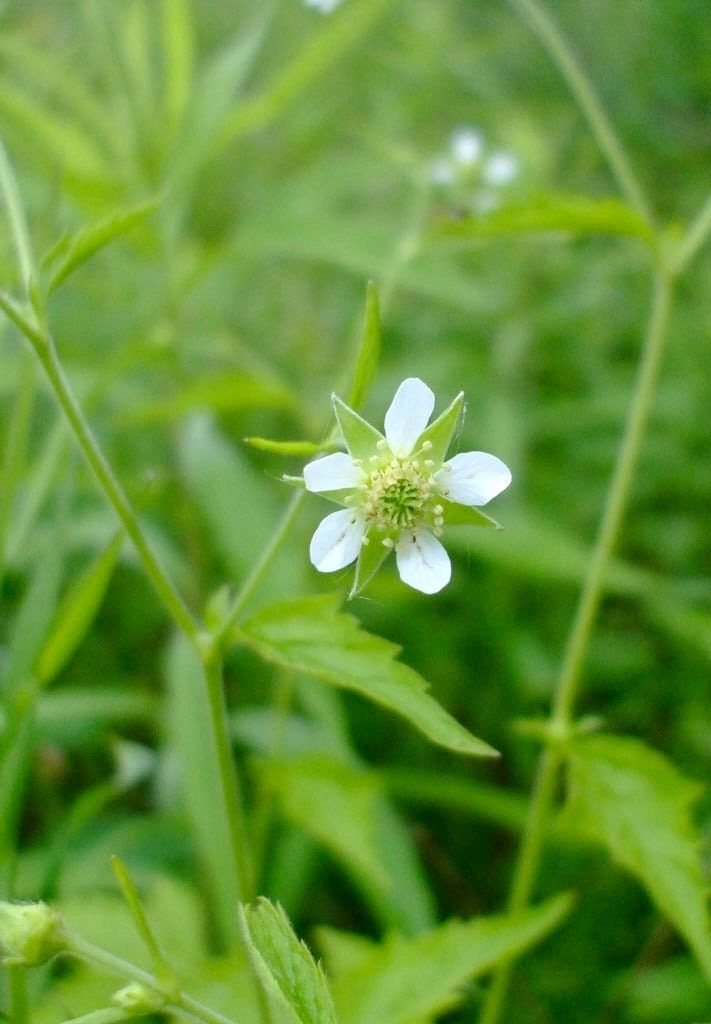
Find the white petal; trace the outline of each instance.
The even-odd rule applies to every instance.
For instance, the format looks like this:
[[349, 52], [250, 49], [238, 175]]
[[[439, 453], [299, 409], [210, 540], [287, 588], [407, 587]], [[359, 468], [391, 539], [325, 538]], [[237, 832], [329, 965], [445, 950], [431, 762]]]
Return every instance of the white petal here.
[[364, 481], [365, 475], [362, 469], [356, 465], [350, 455], [342, 452], [336, 452], [307, 464], [304, 468], [304, 480], [307, 489], [312, 492], [331, 491], [356, 487]]
[[408, 455], [413, 450], [415, 443], [427, 425], [434, 408], [435, 398], [431, 389], [418, 378], [409, 378], [401, 383], [386, 414], [384, 423], [386, 439], [393, 454], [399, 456]]
[[340, 570], [355, 561], [360, 551], [366, 528], [365, 518], [352, 510], [344, 509], [330, 514], [324, 518], [315, 531], [310, 544], [310, 558], [313, 565], [321, 572], [332, 572]]
[[442, 494], [450, 500], [469, 506], [482, 506], [486, 504], [508, 486], [512, 479], [510, 470], [501, 460], [490, 454], [482, 452], [458, 453], [442, 467], [435, 476], [435, 480]]
[[421, 530], [415, 534], [403, 533], [396, 546], [396, 556], [398, 571], [402, 581], [415, 589], [427, 594], [433, 594], [440, 590], [449, 582], [451, 575], [451, 565], [449, 557], [445, 549], [438, 539], [426, 531]]

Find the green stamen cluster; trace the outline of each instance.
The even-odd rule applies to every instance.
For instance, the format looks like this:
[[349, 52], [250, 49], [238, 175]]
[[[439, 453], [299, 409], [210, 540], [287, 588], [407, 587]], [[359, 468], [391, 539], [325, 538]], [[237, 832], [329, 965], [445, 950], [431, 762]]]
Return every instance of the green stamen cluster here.
[[422, 462], [411, 456], [397, 458], [393, 456], [389, 462], [374, 455], [371, 460], [373, 468], [366, 471], [366, 480], [363, 486], [364, 496], [363, 507], [369, 528], [386, 535], [383, 543], [391, 547], [394, 542], [391, 535], [415, 530], [426, 522], [438, 536], [441, 532], [443, 507], [438, 504], [432, 504], [438, 490], [433, 475], [434, 464], [429, 458]]

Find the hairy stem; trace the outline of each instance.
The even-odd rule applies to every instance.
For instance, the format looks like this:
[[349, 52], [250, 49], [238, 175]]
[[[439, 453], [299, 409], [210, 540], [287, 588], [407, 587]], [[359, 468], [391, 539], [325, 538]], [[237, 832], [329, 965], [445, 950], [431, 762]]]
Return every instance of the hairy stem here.
[[[568, 639], [554, 695], [551, 723], [558, 735], [564, 735], [571, 726], [584, 663], [595, 619], [604, 591], [604, 579], [628, 502], [660, 366], [672, 298], [672, 286], [669, 276], [660, 272], [655, 279], [651, 313], [639, 364], [637, 378], [597, 537]], [[549, 747], [541, 756], [513, 878], [508, 907], [513, 912], [522, 909], [528, 904], [535, 882], [563, 755], [558, 747]], [[499, 1020], [509, 983], [513, 959], [499, 967], [483, 1005], [480, 1024], [495, 1024]]]

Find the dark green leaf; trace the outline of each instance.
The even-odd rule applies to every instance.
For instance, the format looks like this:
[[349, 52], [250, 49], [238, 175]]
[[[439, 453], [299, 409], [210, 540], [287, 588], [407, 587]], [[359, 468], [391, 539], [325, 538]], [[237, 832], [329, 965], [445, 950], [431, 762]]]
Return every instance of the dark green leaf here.
[[473, 735], [448, 714], [428, 692], [428, 683], [412, 669], [395, 659], [399, 649], [388, 641], [361, 630], [356, 619], [339, 611], [339, 597], [326, 595], [270, 605], [242, 626], [242, 638], [268, 659], [315, 676], [330, 684], [357, 692], [371, 700], [403, 716], [433, 742], [460, 753], [476, 756], [494, 756], [497, 751]]

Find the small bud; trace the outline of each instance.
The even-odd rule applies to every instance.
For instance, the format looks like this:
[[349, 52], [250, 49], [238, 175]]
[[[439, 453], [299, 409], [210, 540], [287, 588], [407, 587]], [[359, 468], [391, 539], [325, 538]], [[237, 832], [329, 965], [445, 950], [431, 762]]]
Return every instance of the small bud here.
[[121, 1009], [137, 1016], [141, 1016], [161, 1010], [166, 1005], [167, 999], [165, 994], [149, 988], [137, 982], [132, 982], [112, 995], [112, 1003]]
[[17, 964], [29, 967], [44, 964], [67, 948], [67, 933], [61, 916], [53, 909], [45, 903], [13, 903], [0, 900], [0, 947], [3, 952], [3, 959], [6, 964]]

